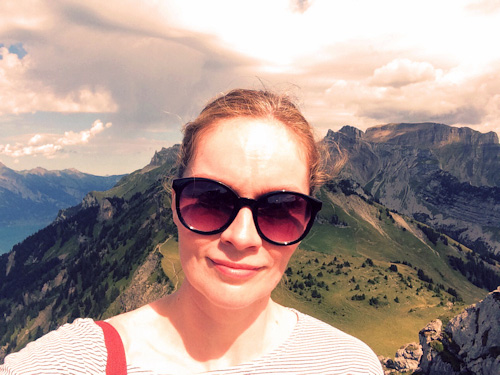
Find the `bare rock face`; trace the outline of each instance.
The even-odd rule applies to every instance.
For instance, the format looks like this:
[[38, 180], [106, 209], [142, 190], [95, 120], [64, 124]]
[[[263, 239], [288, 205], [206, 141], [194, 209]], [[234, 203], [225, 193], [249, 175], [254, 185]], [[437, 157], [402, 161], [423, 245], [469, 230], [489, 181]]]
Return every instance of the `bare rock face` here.
[[441, 320], [437, 319], [427, 324], [419, 333], [419, 339], [421, 346], [423, 349], [423, 354], [421, 359], [420, 368], [425, 372], [429, 369], [430, 364], [433, 360], [438, 354], [432, 347], [431, 343], [435, 342], [441, 338], [442, 328], [442, 324]]
[[464, 374], [487, 375], [495, 375], [500, 374], [500, 288], [492, 292], [482, 301], [467, 308], [464, 312], [452, 319], [443, 331], [440, 321], [434, 321], [428, 324], [419, 334], [423, 354], [420, 363], [419, 374], [434, 375], [460, 375]]
[[422, 348], [419, 344], [415, 343], [411, 343], [406, 345], [402, 348], [397, 351], [395, 356], [394, 363], [394, 369], [401, 371], [414, 371], [419, 367], [419, 363], [423, 354]]
[[[372, 127], [363, 132], [349, 126], [345, 126], [337, 132], [329, 131], [323, 142], [328, 146], [331, 160], [346, 160], [339, 176], [344, 179], [352, 179], [385, 206], [425, 223], [478, 252], [484, 251], [500, 254], [500, 243], [497, 236], [500, 220], [500, 145], [496, 132], [481, 133], [468, 128], [457, 128], [442, 124], [428, 123], [406, 124], [402, 123]], [[497, 285], [485, 287], [492, 289]]]
[[423, 353], [419, 367], [421, 374], [435, 375], [440, 374], [455, 374], [452, 366], [441, 358], [439, 354], [443, 352], [442, 335], [442, 321], [438, 319], [431, 322], [419, 332], [419, 339]]
[[161, 257], [158, 251], [156, 250], [148, 255], [145, 261], [134, 273], [130, 284], [124, 292], [119, 297], [117, 301], [120, 305], [120, 311], [130, 311], [136, 309], [149, 303], [171, 292], [172, 290], [172, 285], [168, 280], [164, 280], [153, 282], [150, 278], [151, 276], [156, 270], [161, 269]]
[[467, 364], [467, 368], [474, 373], [481, 374], [500, 374], [500, 287], [497, 290], [491, 293], [481, 302], [466, 309], [464, 312], [453, 319], [446, 328], [446, 332], [452, 340], [459, 350], [457, 354]]
[[396, 354], [394, 359], [383, 357], [379, 357], [380, 361], [385, 368], [387, 374], [393, 374], [395, 369], [399, 373], [413, 373], [419, 369], [419, 364], [423, 353], [421, 345], [417, 343], [410, 343], [397, 350]]
[[174, 146], [167, 149], [168, 148], [163, 148], [159, 151], [156, 151], [150, 162], [149, 166], [161, 166], [161, 165], [166, 163], [175, 164], [177, 160], [177, 157], [180, 146], [178, 145], [174, 145]]

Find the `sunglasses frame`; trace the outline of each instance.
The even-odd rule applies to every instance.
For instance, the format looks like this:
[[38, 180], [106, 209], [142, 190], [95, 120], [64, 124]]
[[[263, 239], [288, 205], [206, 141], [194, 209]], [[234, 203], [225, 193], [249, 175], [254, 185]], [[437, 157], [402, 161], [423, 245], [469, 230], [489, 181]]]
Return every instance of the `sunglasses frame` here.
[[[221, 233], [229, 227], [243, 207], [248, 207], [251, 209], [255, 227], [260, 237], [266, 241], [275, 245], [286, 246], [294, 244], [303, 240], [309, 232], [314, 222], [316, 215], [321, 209], [322, 205], [321, 201], [311, 196], [293, 191], [283, 190], [272, 191], [262, 195], [255, 199], [241, 197], [231, 188], [225, 184], [219, 181], [207, 178], [197, 177], [187, 177], [173, 180], [172, 187], [175, 193], [175, 206], [178, 218], [183, 225], [188, 229], [196, 233], [204, 235], [211, 235]], [[182, 191], [187, 185], [197, 181], [202, 181], [214, 183], [223, 187], [233, 194], [236, 197], [235, 202], [235, 206], [231, 215], [228, 219], [226, 224], [216, 230], [210, 231], [202, 231], [189, 226], [185, 221], [180, 211], [180, 199]], [[285, 193], [301, 197], [309, 204], [311, 213], [309, 221], [306, 226], [303, 233], [298, 239], [286, 242], [279, 242], [269, 239], [261, 230], [258, 224], [257, 213], [258, 203], [263, 200], [271, 196], [280, 194]]]

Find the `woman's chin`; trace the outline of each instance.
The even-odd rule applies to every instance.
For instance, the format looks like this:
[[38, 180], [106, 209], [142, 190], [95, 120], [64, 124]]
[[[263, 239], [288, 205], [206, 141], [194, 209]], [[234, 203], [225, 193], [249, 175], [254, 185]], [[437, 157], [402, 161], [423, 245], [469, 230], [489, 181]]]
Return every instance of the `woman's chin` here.
[[209, 289], [203, 287], [207, 285], [196, 288], [196, 302], [203, 305], [207, 304], [212, 307], [220, 309], [230, 310], [261, 309], [266, 306], [270, 298], [270, 293], [260, 294], [255, 294], [256, 288], [248, 285], [236, 284], [223, 284]]

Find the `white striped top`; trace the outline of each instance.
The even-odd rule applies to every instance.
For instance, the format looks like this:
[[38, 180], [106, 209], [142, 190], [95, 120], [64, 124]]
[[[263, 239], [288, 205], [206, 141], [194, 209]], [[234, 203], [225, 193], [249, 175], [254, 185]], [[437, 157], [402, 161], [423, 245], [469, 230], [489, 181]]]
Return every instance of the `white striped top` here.
[[[232, 367], [215, 371], [206, 372], [202, 374], [304, 374], [383, 375], [382, 367], [376, 356], [368, 346], [359, 340], [317, 319], [294, 310], [297, 314], [299, 319], [292, 333], [284, 343], [274, 350], [255, 360]], [[65, 324], [57, 330], [49, 333], [33, 343], [28, 344], [26, 348], [5, 358], [4, 365], [0, 365], [0, 374], [4, 375], [38, 374], [42, 375], [69, 374], [105, 374], [107, 353], [101, 328], [90, 319], [77, 319], [71, 324]], [[127, 369], [129, 375], [141, 374], [158, 375], [148, 370], [128, 364]]]

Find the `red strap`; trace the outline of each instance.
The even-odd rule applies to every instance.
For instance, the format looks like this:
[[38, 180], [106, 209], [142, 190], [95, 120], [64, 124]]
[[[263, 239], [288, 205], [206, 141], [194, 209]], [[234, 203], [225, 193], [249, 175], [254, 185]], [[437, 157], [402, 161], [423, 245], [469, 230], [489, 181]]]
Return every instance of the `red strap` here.
[[127, 369], [125, 352], [122, 340], [117, 330], [110, 324], [104, 321], [96, 321], [95, 323], [103, 329], [105, 345], [108, 353], [106, 369], [106, 375], [127, 375]]

